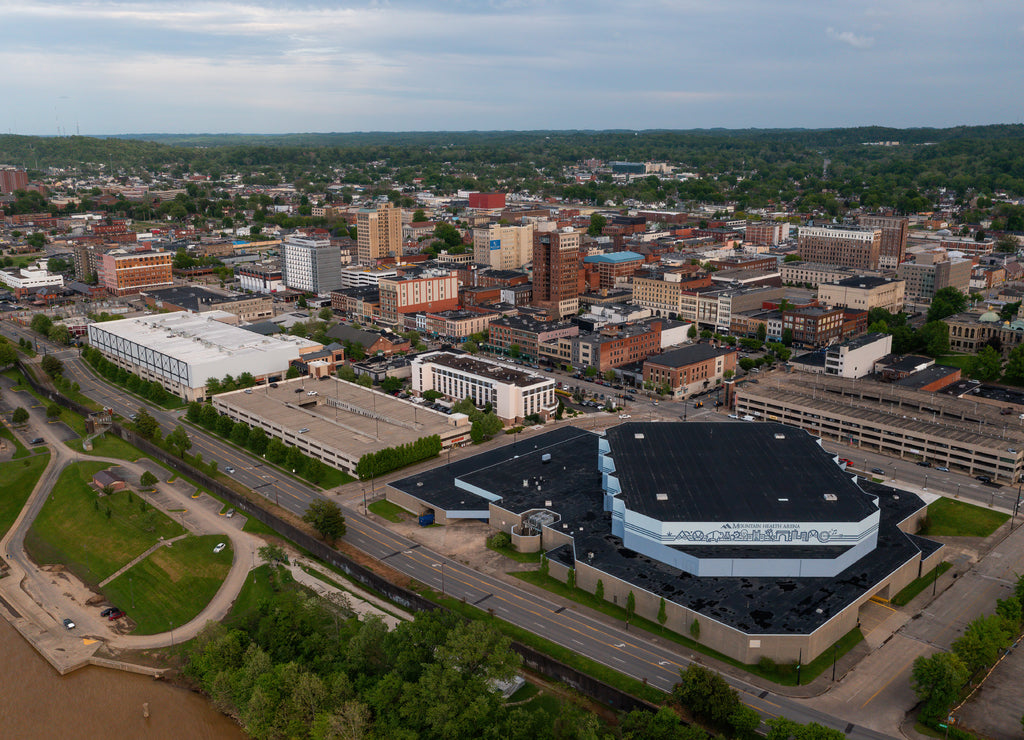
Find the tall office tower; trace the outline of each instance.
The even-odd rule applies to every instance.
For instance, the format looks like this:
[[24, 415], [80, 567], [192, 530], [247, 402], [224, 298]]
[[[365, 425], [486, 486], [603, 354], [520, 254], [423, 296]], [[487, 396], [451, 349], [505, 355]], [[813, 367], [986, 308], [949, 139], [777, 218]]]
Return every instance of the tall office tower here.
[[857, 217], [858, 224], [865, 227], [881, 229], [881, 240], [879, 260], [879, 267], [894, 269], [905, 259], [909, 219], [902, 217], [868, 214]]
[[329, 239], [322, 239], [290, 236], [282, 243], [282, 277], [286, 287], [320, 295], [324, 295], [341, 287], [341, 273], [340, 250], [339, 246], [332, 246]]
[[581, 233], [568, 228], [561, 230], [539, 231], [534, 233], [533, 250], [533, 304], [546, 309], [550, 317], [555, 320], [576, 314], [579, 306], [579, 253]]
[[0, 165], [0, 194], [11, 194], [18, 190], [25, 190], [28, 186], [27, 171], [13, 167]]
[[402, 210], [389, 203], [380, 203], [373, 209], [360, 209], [357, 215], [357, 259], [360, 264], [371, 265], [377, 260], [392, 254], [397, 256], [401, 254], [402, 245], [401, 232], [401, 222]]
[[533, 223], [519, 226], [493, 224], [487, 227], [473, 230], [474, 262], [487, 265], [496, 269], [515, 269], [521, 267], [532, 259], [534, 225]]

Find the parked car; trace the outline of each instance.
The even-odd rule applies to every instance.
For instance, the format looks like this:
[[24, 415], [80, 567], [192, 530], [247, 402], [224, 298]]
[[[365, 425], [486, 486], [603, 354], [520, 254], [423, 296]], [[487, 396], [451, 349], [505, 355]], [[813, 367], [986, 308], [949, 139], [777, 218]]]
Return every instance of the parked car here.
[[303, 392], [305, 390], [302, 388], [298, 388], [294, 390], [294, 393], [298, 394]]
[[229, 508], [225, 514], [226, 518], [231, 518], [235, 515], [236, 511], [234, 508]]
[[884, 475], [885, 473], [884, 469], [876, 467], [871, 469], [871, 472], [877, 474]]
[[71, 619], [65, 618], [63, 620], [63, 624], [67, 630], [71, 630], [75, 628], [75, 623]]
[[948, 467], [943, 466], [939, 466], [934, 469], [939, 472], [950, 472]]
[[992, 478], [987, 475], [975, 475], [976, 480], [980, 481], [984, 483], [992, 483]]
[[632, 415], [628, 414], [620, 414], [618, 418], [621, 419], [630, 419]]
[[100, 617], [108, 617], [112, 614], [121, 610], [115, 606], [111, 606], [104, 609], [100, 612]]
[[925, 467], [931, 467], [931, 463], [930, 462], [926, 460], [923, 460], [916, 463], [918, 466]]
[[221, 552], [225, 549], [226, 545], [226, 543], [221, 542], [216, 545], [213, 550], [214, 554], [217, 554]]
[[274, 382], [273, 382], [268, 385], [272, 388], [276, 388], [278, 387], [278, 383]]
[[115, 610], [114, 612], [110, 613], [108, 617], [108, 621], [114, 621], [119, 619], [125, 616], [124, 612], [120, 610]]

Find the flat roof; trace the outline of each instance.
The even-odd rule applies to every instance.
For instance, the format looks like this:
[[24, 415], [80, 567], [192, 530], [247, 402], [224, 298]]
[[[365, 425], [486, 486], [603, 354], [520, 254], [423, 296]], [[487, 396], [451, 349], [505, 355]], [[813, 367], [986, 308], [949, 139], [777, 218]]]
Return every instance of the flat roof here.
[[[437, 434], [444, 438], [456, 432], [451, 416], [332, 376], [318, 380], [307, 377], [280, 381], [276, 389], [262, 384], [248, 393], [242, 390], [217, 395], [214, 400], [253, 416], [273, 421], [294, 433], [303, 428], [309, 429], [302, 435], [306, 440], [341, 451], [357, 459], [366, 453], [415, 441], [421, 437]], [[317, 396], [306, 395], [316, 390]], [[468, 433], [468, 425], [462, 430]]]
[[887, 284], [895, 282], [905, 282], [901, 280], [893, 280], [889, 278], [862, 276], [853, 276], [836, 282], [835, 284], [845, 287], [872, 289]]
[[949, 379], [949, 383], [955, 382], [952, 376], [958, 373], [959, 369], [954, 367], [939, 365], [932, 365], [909, 376], [896, 381], [896, 385], [912, 388], [919, 389], [945, 378]]
[[687, 346], [647, 358], [646, 362], [658, 365], [677, 368], [703, 361], [722, 355], [736, 352], [736, 348], [716, 348], [709, 344], [700, 343]]
[[421, 362], [429, 362], [442, 366], [488, 378], [499, 382], [522, 387], [527, 387], [546, 382], [554, 382], [553, 378], [539, 374], [517, 369], [495, 362], [478, 359], [468, 355], [460, 355], [449, 352], [428, 353], [417, 358]]
[[[610, 428], [606, 433], [625, 505], [630, 509], [662, 521], [723, 522], [767, 522], [860, 521], [878, 510], [873, 501], [851, 479], [809, 433], [777, 423], [722, 424], [711, 422], [667, 423], [629, 422]], [[835, 494], [835, 500], [825, 500], [826, 493]]]
[[583, 261], [589, 263], [621, 263], [631, 261], [643, 260], [644, 256], [638, 253], [629, 251], [621, 251], [621, 252], [587, 255]]
[[231, 358], [237, 364], [238, 357], [247, 353], [260, 354], [292, 345], [297, 358], [300, 350], [321, 346], [317, 342], [289, 335], [264, 336], [243, 328], [224, 323], [217, 318], [237, 319], [234, 315], [223, 311], [212, 311], [201, 314], [180, 311], [91, 324], [98, 331], [104, 331], [179, 360], [195, 364], [200, 362], [205, 363]]

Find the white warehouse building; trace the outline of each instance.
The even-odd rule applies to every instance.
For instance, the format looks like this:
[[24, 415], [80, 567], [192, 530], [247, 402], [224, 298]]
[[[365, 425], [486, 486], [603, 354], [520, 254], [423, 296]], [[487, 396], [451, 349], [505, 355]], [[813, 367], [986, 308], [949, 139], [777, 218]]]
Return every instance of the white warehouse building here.
[[550, 377], [467, 355], [441, 351], [422, 354], [412, 360], [412, 390], [419, 394], [432, 390], [441, 393], [447, 398], [457, 401], [470, 397], [479, 408], [491, 404], [496, 415], [507, 424], [520, 422], [527, 416], [535, 414], [547, 419], [556, 409], [555, 381]]
[[207, 380], [231, 375], [236, 377], [247, 371], [260, 381], [283, 378], [292, 360], [323, 348], [320, 344], [306, 339], [286, 335], [264, 336], [224, 323], [219, 319], [232, 319], [233, 315], [222, 311], [211, 311], [201, 314], [178, 312], [89, 324], [89, 343], [111, 361], [146, 380], [160, 382], [166, 390], [187, 401], [204, 400]]

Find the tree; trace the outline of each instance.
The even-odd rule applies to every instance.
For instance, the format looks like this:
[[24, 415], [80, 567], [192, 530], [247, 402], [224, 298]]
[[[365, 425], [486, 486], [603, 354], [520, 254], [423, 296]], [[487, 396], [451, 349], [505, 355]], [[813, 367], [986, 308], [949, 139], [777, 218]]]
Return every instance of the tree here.
[[783, 262], [786, 263], [797, 262], [801, 261], [801, 257], [797, 254], [789, 254], [784, 257]]
[[269, 544], [259, 548], [257, 552], [261, 560], [273, 566], [286, 565], [289, 563], [289, 559], [284, 549], [277, 545]]
[[939, 321], [925, 323], [917, 333], [917, 341], [922, 346], [924, 351], [931, 356], [936, 357], [949, 353], [949, 327], [945, 322]]
[[691, 324], [688, 330], [688, 338], [694, 339], [698, 336], [698, 332], [697, 328], [695, 324]]
[[785, 328], [782, 333], [782, 344], [787, 347], [790, 347], [793, 343], [794, 339], [793, 330], [789, 328]]
[[333, 310], [329, 307], [323, 307], [318, 313], [318, 318], [324, 321], [330, 321], [333, 317]]
[[690, 633], [694, 640], [699, 640], [701, 630], [700, 626], [699, 621], [695, 618], [691, 624], [689, 629]]
[[327, 541], [333, 541], [343, 536], [346, 531], [345, 519], [340, 508], [335, 502], [321, 499], [312, 502], [303, 516], [303, 521], [309, 524]]
[[657, 617], [659, 624], [664, 625], [667, 620], [667, 615], [665, 598], [660, 598], [658, 614]]
[[55, 403], [53, 403], [47, 406], [46, 415], [48, 419], [52, 420], [56, 419], [60, 417], [62, 413], [62, 407]]
[[765, 323], [760, 323], [757, 328], [756, 335], [757, 340], [762, 343], [766, 340], [767, 336], [767, 331]]
[[1014, 237], [1005, 233], [997, 239], [994, 246], [995, 252], [1006, 253], [1014, 253], [1018, 251], [1019, 245]]
[[30, 323], [31, 329], [37, 333], [42, 335], [47, 336], [53, 324], [52, 320], [46, 315], [41, 313], [37, 313], [33, 317]]
[[590, 219], [590, 223], [588, 229], [588, 235], [595, 237], [600, 236], [607, 223], [607, 218], [601, 214], [596, 212], [591, 214]]
[[396, 377], [388, 376], [383, 379], [380, 385], [383, 390], [388, 393], [394, 393], [398, 391], [403, 387], [403, 383], [401, 379]]
[[946, 712], [956, 699], [968, 676], [967, 668], [955, 653], [938, 652], [929, 657], [919, 656], [914, 662], [912, 672], [912, 687], [923, 704], [921, 712], [924, 719], [933, 720], [944, 717]]
[[0, 343], [0, 367], [7, 367], [13, 364], [17, 361], [17, 351], [12, 344], [2, 340]]
[[513, 358], [519, 358], [521, 354], [521, 349], [520, 345], [514, 343], [510, 345], [508, 351], [509, 356]]
[[696, 716], [722, 729], [729, 725], [729, 718], [737, 708], [741, 706], [737, 692], [730, 687], [720, 675], [698, 664], [690, 664], [685, 671], [680, 672], [680, 682], [673, 687], [672, 695]]
[[467, 352], [471, 354], [477, 354], [479, 351], [479, 347], [475, 341], [468, 340], [462, 344], [462, 349]]
[[177, 425], [166, 437], [166, 443], [176, 450], [179, 457], [184, 457], [185, 452], [192, 448], [192, 442], [185, 430], [181, 425]]
[[17, 407], [14, 411], [12, 417], [12, 423], [17, 424], [22, 424], [28, 421], [30, 417], [29, 412], [22, 407]]
[[435, 226], [434, 233], [434, 237], [443, 241], [448, 248], [457, 247], [462, 245], [462, 236], [458, 229], [451, 224], [440, 222]]
[[356, 383], [359, 385], [366, 388], [371, 388], [373, 384], [372, 377], [368, 374], [363, 374], [358, 377]]
[[999, 353], [995, 349], [990, 346], [984, 346], [975, 357], [971, 358], [967, 365], [968, 374], [974, 379], [984, 381], [994, 381], [999, 377], [1001, 370], [1001, 358]]
[[158, 481], [157, 477], [150, 471], [146, 470], [140, 477], [140, 481], [139, 483], [141, 488], [150, 488], [156, 485]]
[[636, 605], [636, 599], [633, 591], [632, 590], [627, 594], [626, 607], [626, 620], [628, 621], [635, 615]]
[[426, 221], [427, 219], [424, 209], [417, 209], [413, 212], [412, 219], [412, 223], [421, 223]]
[[137, 414], [134, 424], [137, 433], [144, 438], [150, 440], [155, 440], [159, 438], [160, 434], [159, 422], [147, 411], [145, 407], [140, 407]]
[[62, 324], [58, 325], [54, 324], [48, 332], [48, 339], [52, 342], [57, 344], [66, 345], [70, 344], [71, 340], [70, 333], [67, 327]]
[[298, 366], [294, 365], [290, 365], [286, 373], [286, 379], [292, 379], [300, 377], [301, 372]]
[[1009, 352], [1009, 357], [1004, 370], [1004, 376], [1007, 382], [1019, 385], [1024, 385], [1024, 345], [1019, 345]]
[[63, 373], [63, 363], [56, 357], [48, 354], [43, 357], [41, 363], [42, 370], [51, 378], [55, 378]]
[[614, 370], [609, 369], [603, 373], [603, 377], [605, 381], [611, 383], [616, 379], [616, 375]]
[[597, 368], [591, 365], [592, 366], [587, 366], [584, 372], [585, 377], [590, 378], [596, 377], [599, 372]]
[[966, 628], [962, 636], [952, 643], [953, 650], [963, 663], [967, 670], [971, 674], [994, 663], [998, 657], [1000, 650], [1011, 642], [1012, 637], [1003, 620], [996, 614], [976, 618]]
[[954, 287], [948, 287], [938, 290], [932, 300], [927, 316], [927, 322], [938, 321], [965, 310], [967, 303], [967, 298], [961, 291]]

